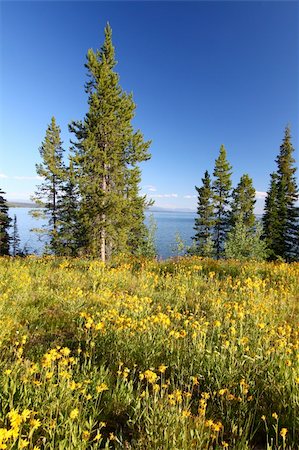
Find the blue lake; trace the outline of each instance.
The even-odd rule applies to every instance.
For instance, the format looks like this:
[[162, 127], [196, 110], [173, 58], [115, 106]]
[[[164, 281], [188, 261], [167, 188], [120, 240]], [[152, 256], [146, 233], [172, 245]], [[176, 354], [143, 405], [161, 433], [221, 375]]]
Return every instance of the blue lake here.
[[[193, 229], [194, 223], [195, 213], [191, 212], [158, 212], [146, 211], [146, 224], [149, 224], [149, 216], [152, 215], [157, 226], [156, 235], [156, 246], [159, 257], [163, 259], [177, 254], [177, 251], [173, 247], [177, 247], [176, 242], [176, 235], [179, 234], [181, 238], [186, 245], [190, 245], [192, 241], [191, 237], [194, 233]], [[28, 208], [9, 208], [9, 215], [13, 218], [16, 214], [19, 234], [21, 241], [21, 250], [25, 245], [29, 252], [30, 253], [34, 253], [41, 254], [45, 243], [37, 234], [31, 231], [34, 228], [42, 227], [43, 221], [32, 218], [29, 213], [30, 209]]]

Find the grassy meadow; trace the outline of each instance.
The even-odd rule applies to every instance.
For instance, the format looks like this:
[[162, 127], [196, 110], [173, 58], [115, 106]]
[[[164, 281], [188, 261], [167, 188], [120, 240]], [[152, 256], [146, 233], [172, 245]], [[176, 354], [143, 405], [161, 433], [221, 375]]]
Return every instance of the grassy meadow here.
[[141, 449], [145, 450], [236, 449], [299, 449], [299, 264], [247, 263], [207, 260], [194, 257], [162, 262], [128, 259], [105, 266], [98, 261], [44, 257], [10, 258], [0, 258], [0, 449]]

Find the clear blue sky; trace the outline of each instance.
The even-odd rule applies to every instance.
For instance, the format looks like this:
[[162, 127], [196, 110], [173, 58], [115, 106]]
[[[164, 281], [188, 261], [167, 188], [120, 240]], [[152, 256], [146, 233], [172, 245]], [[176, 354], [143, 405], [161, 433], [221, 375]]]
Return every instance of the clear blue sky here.
[[[39, 161], [39, 147], [52, 114], [61, 126], [65, 149], [69, 147], [68, 122], [83, 118], [88, 108], [83, 84], [86, 80], [85, 57], [88, 48], [99, 48], [103, 41], [103, 30], [107, 21], [111, 23], [121, 85], [125, 90], [133, 92], [137, 108], [135, 125], [142, 130], [146, 139], [152, 139], [152, 159], [142, 165], [142, 190], [155, 199], [157, 206], [194, 208], [196, 204], [194, 185], [199, 185], [205, 169], [212, 171], [221, 143], [225, 145], [234, 171], [233, 178], [234, 186], [245, 171], [252, 175], [259, 198], [268, 189], [269, 173], [275, 169], [274, 161], [279, 149], [286, 124], [290, 124], [295, 148], [298, 157], [299, 89], [299, 3], [286, 1], [242, 2], [58, 2], [1, 2], [1, 84], [0, 185], [7, 193], [7, 199], [29, 199], [36, 183], [35, 163]], [[261, 209], [262, 201], [259, 199], [257, 211]]]

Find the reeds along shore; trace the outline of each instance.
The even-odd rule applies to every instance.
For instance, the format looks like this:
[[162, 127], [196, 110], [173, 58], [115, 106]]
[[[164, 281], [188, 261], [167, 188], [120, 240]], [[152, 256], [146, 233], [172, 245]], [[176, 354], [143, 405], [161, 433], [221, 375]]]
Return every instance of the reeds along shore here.
[[0, 449], [92, 449], [99, 448], [168, 450], [236, 449], [243, 450], [256, 448], [293, 450], [299, 448], [299, 362], [298, 295], [299, 263], [283, 264], [208, 260], [194, 257], [162, 262], [135, 259], [115, 262], [109, 266], [96, 261], [45, 257], [11, 258], [0, 259]]

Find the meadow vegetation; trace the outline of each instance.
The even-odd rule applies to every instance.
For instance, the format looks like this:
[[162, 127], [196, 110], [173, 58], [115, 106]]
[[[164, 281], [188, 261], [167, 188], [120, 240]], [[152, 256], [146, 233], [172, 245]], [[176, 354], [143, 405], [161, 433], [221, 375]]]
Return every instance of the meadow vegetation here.
[[158, 450], [221, 449], [299, 449], [299, 312], [298, 295], [299, 264], [225, 261], [192, 257], [162, 262], [132, 258], [114, 260], [108, 266], [96, 260], [46, 257], [9, 258], [2, 257], [0, 267], [0, 449], [93, 449], [97, 448]]

